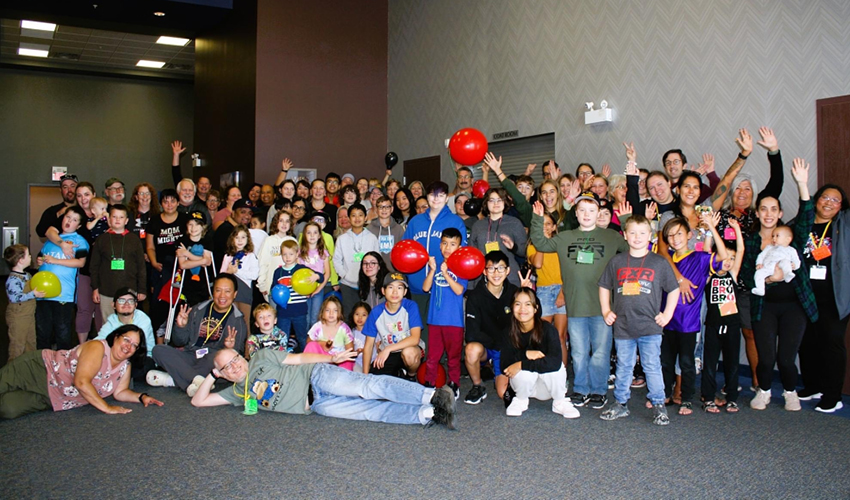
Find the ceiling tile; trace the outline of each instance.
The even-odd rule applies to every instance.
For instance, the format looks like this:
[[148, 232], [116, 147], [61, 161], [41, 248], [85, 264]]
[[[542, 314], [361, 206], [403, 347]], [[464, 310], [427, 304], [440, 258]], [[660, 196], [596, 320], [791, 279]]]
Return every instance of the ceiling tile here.
[[124, 39], [125, 33], [110, 31], [98, 30], [96, 29], [92, 31], [91, 35], [94, 36], [107, 38], [120, 39]]
[[158, 37], [156, 36], [128, 33], [122, 40], [129, 41], [133, 41], [147, 43], [155, 43]]
[[139, 56], [144, 55], [147, 51], [143, 48], [135, 48], [122, 46], [118, 46], [113, 53], [117, 54], [121, 53], [122, 54], [126, 54], [130, 55]]
[[124, 47], [141, 48], [147, 49], [152, 45], [149, 43], [147, 43], [129, 40], [123, 40], [119, 45]]
[[54, 36], [54, 40], [61, 40], [80, 41], [84, 42], [89, 39], [89, 35], [72, 33], [57, 32]]
[[61, 25], [57, 27], [56, 33], [69, 34], [73, 34], [89, 36], [92, 34], [92, 30], [88, 28], [83, 28], [68, 26]]

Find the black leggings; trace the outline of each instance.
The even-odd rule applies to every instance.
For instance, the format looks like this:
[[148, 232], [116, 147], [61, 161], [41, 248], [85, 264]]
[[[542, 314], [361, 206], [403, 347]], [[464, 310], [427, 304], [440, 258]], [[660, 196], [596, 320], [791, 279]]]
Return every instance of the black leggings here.
[[823, 393], [822, 399], [830, 403], [836, 403], [841, 400], [846, 368], [846, 356], [845, 335], [850, 315], [840, 319], [833, 299], [831, 304], [819, 304], [819, 320], [814, 323], [808, 322], [800, 349], [800, 359], [801, 373], [806, 390]]
[[664, 329], [661, 347], [661, 364], [666, 398], [671, 398], [676, 380], [675, 368], [677, 356], [682, 377], [681, 396], [682, 402], [689, 402], [695, 393], [696, 374], [694, 353], [695, 349], [697, 332], [678, 332]]
[[738, 395], [738, 379], [740, 348], [742, 332], [740, 324], [727, 325], [705, 324], [704, 364], [701, 376], [701, 394], [704, 401], [713, 401], [717, 391], [716, 374], [719, 358], [722, 351], [726, 393], [726, 401], [736, 403]]
[[760, 390], [769, 391], [771, 387], [774, 363], [778, 366], [781, 382], [785, 391], [795, 391], [797, 380], [797, 370], [795, 361], [807, 323], [807, 315], [798, 301], [780, 302], [769, 302], [765, 301], [762, 310], [761, 320], [753, 322], [754, 335], [758, 356], [757, 376]]

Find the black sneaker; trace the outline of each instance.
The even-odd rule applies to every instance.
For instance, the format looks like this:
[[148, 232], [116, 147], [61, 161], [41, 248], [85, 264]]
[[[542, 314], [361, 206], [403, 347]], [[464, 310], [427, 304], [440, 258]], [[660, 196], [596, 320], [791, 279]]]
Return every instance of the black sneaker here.
[[451, 381], [450, 380], [447, 384], [447, 385], [452, 391], [454, 395], [454, 399], [457, 401], [458, 400], [460, 395], [460, 391], [458, 385]]
[[610, 374], [608, 378], [607, 384], [609, 390], [613, 390], [615, 387], [616, 374]]
[[436, 424], [445, 425], [448, 429], [453, 430], [456, 428], [456, 403], [451, 390], [448, 386], [444, 386], [436, 390], [430, 401], [431, 405], [433, 406], [434, 412], [431, 422]]
[[594, 409], [603, 409], [608, 401], [607, 396], [598, 394], [591, 394], [587, 399], [585, 406]]
[[508, 408], [516, 395], [516, 393], [509, 384], [503, 396], [503, 401], [506, 409], [507, 408]]
[[472, 389], [469, 391], [465, 397], [464, 402], [471, 405], [476, 405], [483, 401], [487, 396], [486, 390], [483, 385], [473, 385]]
[[583, 407], [586, 405], [589, 399], [587, 395], [579, 393], [574, 393], [568, 395], [568, 397], [573, 406], [578, 408]]
[[827, 401], [822, 399], [816, 406], [814, 410], [823, 413], [833, 413], [843, 408], [843, 403], [840, 401], [835, 402]]
[[664, 404], [659, 404], [657, 405], [653, 405], [653, 424], [661, 426], [665, 426], [669, 424], [669, 417], [666, 408]]
[[815, 399], [822, 399], [822, 393], [805, 388], [797, 392], [799, 400], [804, 401], [809, 401]]

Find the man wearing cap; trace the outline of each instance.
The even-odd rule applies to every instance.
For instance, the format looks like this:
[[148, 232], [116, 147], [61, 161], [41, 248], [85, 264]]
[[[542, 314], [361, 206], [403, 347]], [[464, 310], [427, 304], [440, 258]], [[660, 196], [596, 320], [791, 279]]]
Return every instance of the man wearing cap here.
[[77, 176], [70, 174], [66, 174], [61, 177], [60, 184], [62, 198], [62, 202], [56, 205], [49, 207], [44, 211], [36, 228], [36, 234], [42, 238], [46, 237], [47, 230], [51, 227], [60, 227], [60, 222], [68, 207], [76, 205], [76, 189], [78, 182]]
[[147, 354], [141, 364], [133, 364], [132, 373], [134, 380], [138, 383], [144, 382], [146, 373], [155, 366], [152, 356], [152, 351], [156, 342], [150, 318], [142, 311], [137, 309], [140, 295], [134, 289], [127, 287], [121, 287], [114, 292], [113, 306], [114, 312], [106, 318], [104, 324], [98, 333], [96, 339], [106, 339], [108, 335], [121, 326], [132, 324], [140, 328], [145, 335], [147, 350]]
[[607, 401], [607, 381], [610, 368], [610, 354], [613, 340], [612, 327], [605, 324], [598, 296], [598, 281], [609, 262], [616, 253], [628, 251], [629, 247], [624, 238], [614, 231], [597, 227], [599, 203], [594, 193], [586, 192], [576, 198], [575, 213], [579, 228], [560, 232], [547, 239], [543, 231], [543, 205], [539, 202], [535, 203], [530, 234], [532, 243], [539, 252], [558, 254], [563, 285], [562, 289], [566, 304], [571, 357], [575, 376], [570, 400], [575, 407], [587, 406], [594, 409], [602, 409]]
[[234, 202], [231, 212], [225, 220], [215, 231], [213, 238], [213, 251], [216, 270], [221, 268], [223, 258], [226, 253], [227, 241], [235, 226], [242, 224], [247, 227], [249, 227], [253, 209], [252, 205], [248, 199], [240, 198]]
[[[97, 238], [92, 245], [90, 255], [90, 270], [93, 302], [99, 304], [104, 321], [113, 313], [113, 298], [117, 289], [128, 287], [138, 290], [145, 290], [147, 277], [143, 246], [140, 239], [125, 227], [128, 219], [128, 209], [122, 204], [110, 205], [108, 218], [109, 230]], [[146, 297], [141, 294], [141, 301]]]
[[347, 185], [354, 185], [356, 180], [353, 174], [349, 173], [347, 173], [343, 175], [341, 180], [340, 187], [341, 188]]
[[[394, 272], [384, 276], [382, 291], [386, 301], [376, 306], [370, 313], [364, 326], [365, 344], [363, 348], [363, 372], [404, 377], [410, 379], [414, 379], [421, 362], [424, 345], [421, 341], [420, 335], [423, 325], [418, 307], [414, 301], [405, 298], [408, 288], [407, 278], [402, 273]], [[372, 356], [374, 346], [377, 346], [377, 355], [373, 361]]]
[[115, 177], [112, 177], [106, 181], [105, 185], [104, 194], [109, 206], [123, 203], [125, 196], [125, 186], [122, 180]]

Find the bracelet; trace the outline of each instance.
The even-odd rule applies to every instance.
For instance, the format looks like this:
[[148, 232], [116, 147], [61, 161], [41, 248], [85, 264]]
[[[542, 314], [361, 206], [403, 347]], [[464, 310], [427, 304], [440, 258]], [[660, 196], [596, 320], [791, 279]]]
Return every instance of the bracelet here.
[[139, 396], [139, 401], [142, 405], [143, 403], [143, 397], [148, 396], [148, 394], [146, 393], [141, 393]]
[[742, 160], [747, 160], [749, 155], [745, 156], [741, 153], [739, 151], [738, 156], [738, 158]]
[[684, 280], [684, 276], [683, 278], [679, 278], [677, 281], [678, 284], [681, 284]]

